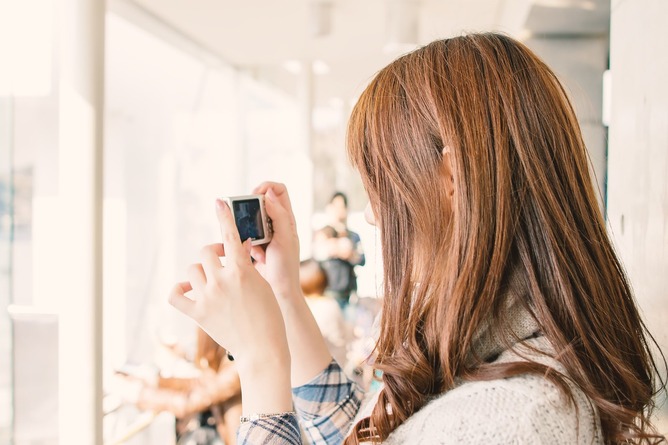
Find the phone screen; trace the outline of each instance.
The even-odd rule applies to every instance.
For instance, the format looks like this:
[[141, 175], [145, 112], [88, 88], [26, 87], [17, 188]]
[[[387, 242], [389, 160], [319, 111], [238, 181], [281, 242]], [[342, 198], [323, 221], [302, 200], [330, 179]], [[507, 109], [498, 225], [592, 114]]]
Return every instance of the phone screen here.
[[259, 198], [252, 198], [254, 199], [238, 200], [233, 200], [233, 211], [237, 228], [242, 242], [249, 238], [252, 240], [261, 239], [265, 237]]

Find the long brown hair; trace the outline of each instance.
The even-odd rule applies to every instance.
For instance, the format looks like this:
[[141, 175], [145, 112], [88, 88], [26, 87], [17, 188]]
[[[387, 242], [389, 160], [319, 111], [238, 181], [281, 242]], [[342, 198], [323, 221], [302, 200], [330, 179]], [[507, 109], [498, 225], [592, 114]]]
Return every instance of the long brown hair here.
[[[566, 377], [537, 363], [490, 364], [470, 358], [477, 332], [491, 322], [492, 328], [503, 325], [507, 316], [503, 309], [509, 294], [518, 295], [554, 348], [568, 378], [590, 398], [598, 410], [606, 443], [659, 441], [649, 420], [657, 370], [647, 342], [651, 337], [641, 319], [627, 278], [609, 240], [590, 176], [587, 153], [573, 109], [555, 74], [524, 45], [506, 36], [491, 33], [469, 35], [434, 42], [391, 63], [374, 77], [354, 108], [348, 127], [348, 153], [360, 173], [380, 229], [384, 268], [384, 305], [375, 366], [383, 371], [384, 387], [370, 417], [359, 422], [345, 442], [353, 445], [364, 439], [383, 440], [431, 397], [453, 388], [456, 378], [474, 379], [501, 378], [528, 372], [546, 374], [568, 392]], [[451, 199], [443, 185], [443, 150], [449, 151], [455, 191]]]

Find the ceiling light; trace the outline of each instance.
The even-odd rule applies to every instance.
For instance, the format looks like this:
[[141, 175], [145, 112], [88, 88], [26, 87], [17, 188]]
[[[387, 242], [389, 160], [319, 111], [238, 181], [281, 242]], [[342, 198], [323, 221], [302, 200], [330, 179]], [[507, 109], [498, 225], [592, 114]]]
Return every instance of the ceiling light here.
[[301, 73], [302, 68], [302, 64], [303, 63], [298, 60], [291, 59], [289, 60], [284, 61], [282, 65], [284, 69], [293, 74], [297, 74]]
[[338, 97], [334, 96], [329, 99], [329, 106], [333, 108], [342, 108], [344, 105], [344, 100], [340, 97]]
[[538, 5], [553, 8], [575, 8], [585, 10], [596, 10], [596, 3], [591, 0], [539, 0], [534, 2]]
[[332, 4], [330, 0], [311, 0], [309, 4], [309, 14], [310, 36], [314, 38], [328, 36], [331, 32], [331, 16]]
[[314, 73], [318, 75], [324, 75], [329, 73], [330, 72], [330, 68], [328, 64], [327, 64], [323, 61], [318, 59], [313, 62], [312, 67]]
[[418, 45], [419, 23], [419, 2], [416, 0], [386, 0], [386, 42], [384, 50], [390, 52], [407, 48], [413, 49]]
[[291, 73], [296, 75], [301, 73], [303, 68], [305, 64], [310, 65], [313, 73], [317, 75], [323, 75], [328, 74], [331, 70], [328, 64], [322, 60], [318, 59], [312, 62], [306, 61], [302, 61], [294, 59], [289, 59], [282, 62], [282, 67], [287, 71]]

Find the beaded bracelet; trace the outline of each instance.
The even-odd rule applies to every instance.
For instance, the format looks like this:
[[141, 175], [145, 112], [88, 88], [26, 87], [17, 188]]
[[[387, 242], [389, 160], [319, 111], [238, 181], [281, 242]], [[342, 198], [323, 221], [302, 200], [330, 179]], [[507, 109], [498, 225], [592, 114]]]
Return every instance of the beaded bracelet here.
[[278, 417], [290, 415], [296, 415], [296, 411], [286, 411], [288, 412], [272, 413], [268, 414], [262, 413], [255, 413], [248, 416], [240, 416], [240, 422], [243, 423], [251, 421], [259, 420], [260, 419], [274, 417]]

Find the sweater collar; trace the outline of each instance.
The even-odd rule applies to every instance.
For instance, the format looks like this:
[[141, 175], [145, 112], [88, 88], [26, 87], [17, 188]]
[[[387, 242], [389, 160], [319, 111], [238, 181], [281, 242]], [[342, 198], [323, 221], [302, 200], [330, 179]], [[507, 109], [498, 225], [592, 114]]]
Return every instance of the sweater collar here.
[[517, 343], [540, 333], [540, 326], [523, 301], [514, 295], [508, 295], [501, 319], [491, 319], [482, 324], [474, 340], [472, 350], [468, 357], [468, 364], [473, 364], [492, 360], [502, 352]]

